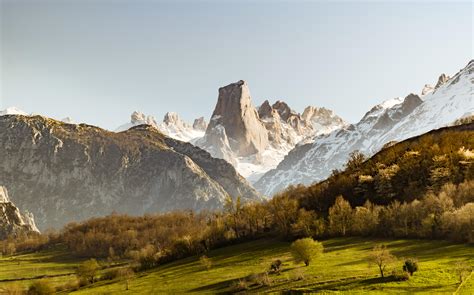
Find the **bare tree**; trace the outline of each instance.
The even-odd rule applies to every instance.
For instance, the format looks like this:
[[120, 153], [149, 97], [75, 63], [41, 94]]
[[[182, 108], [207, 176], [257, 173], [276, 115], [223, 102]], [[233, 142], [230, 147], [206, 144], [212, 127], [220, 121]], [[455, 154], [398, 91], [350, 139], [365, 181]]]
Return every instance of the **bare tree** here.
[[373, 248], [372, 252], [369, 257], [371, 265], [372, 264], [374, 264], [378, 266], [382, 279], [384, 276], [384, 272], [389, 264], [397, 258], [391, 254], [385, 245], [377, 245]]

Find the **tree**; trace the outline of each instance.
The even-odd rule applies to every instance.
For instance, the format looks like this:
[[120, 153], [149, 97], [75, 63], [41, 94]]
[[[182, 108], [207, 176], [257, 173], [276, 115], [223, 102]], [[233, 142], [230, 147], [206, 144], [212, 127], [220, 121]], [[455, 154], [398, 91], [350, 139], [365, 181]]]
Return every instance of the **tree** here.
[[329, 210], [329, 229], [333, 234], [345, 236], [347, 232], [350, 228], [352, 224], [352, 209], [348, 201], [344, 200], [343, 196], [338, 196], [335, 201], [335, 203]]
[[127, 267], [125, 268], [120, 268], [118, 271], [117, 275], [120, 279], [125, 280], [125, 289], [128, 290], [129, 290], [129, 282], [132, 277], [133, 277], [134, 273], [134, 272], [131, 268]]
[[371, 255], [370, 253], [369, 260], [371, 264], [373, 264], [377, 265], [381, 274], [382, 278], [384, 277], [384, 272], [386, 268], [391, 262], [395, 260], [395, 256], [392, 255], [386, 247], [385, 245], [376, 245], [373, 249]]
[[418, 269], [418, 261], [410, 258], [406, 260], [403, 266], [403, 270], [406, 272], [407, 272], [412, 276], [414, 272], [416, 272]]
[[357, 150], [350, 153], [348, 162], [346, 164], [346, 171], [354, 172], [358, 170], [366, 159], [365, 155], [359, 151]]
[[298, 212], [296, 222], [291, 225], [292, 235], [297, 238], [304, 237], [316, 237], [322, 235], [324, 232], [324, 228], [325, 226], [323, 218], [318, 218], [317, 214], [313, 211], [309, 211], [302, 208]]
[[77, 276], [86, 280], [90, 283], [93, 283], [98, 270], [99, 270], [100, 266], [99, 265], [95, 259], [89, 259], [80, 264], [77, 270]]
[[291, 253], [296, 263], [304, 262], [307, 267], [313, 259], [318, 257], [322, 255], [323, 251], [323, 246], [320, 242], [316, 241], [311, 238], [305, 238], [294, 241], [291, 245]]

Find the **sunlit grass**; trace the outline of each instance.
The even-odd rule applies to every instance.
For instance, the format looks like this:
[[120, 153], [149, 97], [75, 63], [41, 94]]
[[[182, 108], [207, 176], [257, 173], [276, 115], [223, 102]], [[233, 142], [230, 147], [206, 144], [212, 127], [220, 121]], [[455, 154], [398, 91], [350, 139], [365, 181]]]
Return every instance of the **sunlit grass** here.
[[[199, 262], [198, 257], [184, 259], [138, 275], [130, 282], [129, 290], [125, 291], [125, 282], [101, 282], [89, 288], [81, 290], [77, 293], [117, 293], [121, 292], [136, 293], [146, 293], [167, 292], [171, 293], [194, 292], [212, 293], [233, 291], [234, 284], [252, 274], [268, 271], [271, 261], [280, 258], [283, 262], [281, 275], [269, 275], [273, 282], [271, 286], [262, 287], [249, 282], [249, 291], [262, 292], [273, 291], [298, 290], [310, 292], [318, 292], [345, 291], [367, 293], [411, 293], [416, 292], [428, 294], [437, 293], [453, 293], [460, 284], [454, 268], [455, 260], [468, 260], [473, 264], [473, 246], [455, 245], [447, 242], [416, 240], [376, 240], [349, 238], [345, 239], [332, 239], [324, 242], [325, 250], [323, 257], [308, 267], [293, 264], [289, 251], [289, 243], [274, 241], [257, 241], [215, 250], [208, 255], [214, 266], [208, 271]], [[401, 267], [403, 257], [415, 257], [419, 259], [420, 270], [407, 282], [395, 282], [390, 279], [381, 280], [377, 268], [368, 265], [367, 256], [375, 243], [385, 243], [400, 260], [392, 265], [391, 269]], [[466, 284], [461, 291], [468, 292], [472, 291], [472, 284]], [[305, 279], [297, 280], [302, 273]]]

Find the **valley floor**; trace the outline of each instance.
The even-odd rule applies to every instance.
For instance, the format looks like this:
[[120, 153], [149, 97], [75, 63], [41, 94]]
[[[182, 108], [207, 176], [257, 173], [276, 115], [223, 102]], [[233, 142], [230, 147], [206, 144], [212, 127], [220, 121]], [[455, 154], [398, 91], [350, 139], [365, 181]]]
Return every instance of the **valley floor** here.
[[[221, 293], [234, 292], [239, 289], [248, 292], [279, 292], [283, 291], [360, 293], [383, 294], [418, 293], [423, 294], [474, 294], [474, 278], [473, 274], [461, 287], [455, 265], [459, 260], [467, 261], [470, 265], [474, 265], [474, 246], [440, 241], [416, 240], [380, 240], [356, 238], [339, 238], [323, 241], [325, 249], [323, 256], [307, 267], [302, 264], [293, 264], [289, 250], [289, 243], [273, 240], [263, 240], [239, 244], [211, 251], [208, 255], [213, 265], [208, 271], [201, 264], [198, 257], [192, 257], [167, 264], [153, 270], [139, 273], [129, 280], [129, 288], [126, 292], [126, 282], [122, 280], [101, 281], [78, 290], [72, 294], [114, 294], [118, 293], [135, 294], [199, 292], [200, 293]], [[26, 287], [32, 282], [31, 278], [43, 275], [61, 275], [48, 278], [54, 284], [64, 283], [75, 278], [71, 274], [80, 261], [69, 258], [62, 251], [49, 252], [5, 257], [0, 260], [0, 293], [14, 286]], [[388, 267], [388, 276], [393, 269], [401, 269], [403, 258], [413, 257], [419, 260], [419, 269], [410, 280], [401, 282], [394, 281], [389, 277], [382, 280], [376, 266], [370, 266], [367, 258], [372, 248], [379, 243], [384, 243], [399, 260]], [[255, 283], [256, 275], [268, 271], [272, 260], [281, 259], [283, 263], [281, 274], [269, 274], [266, 286]]]

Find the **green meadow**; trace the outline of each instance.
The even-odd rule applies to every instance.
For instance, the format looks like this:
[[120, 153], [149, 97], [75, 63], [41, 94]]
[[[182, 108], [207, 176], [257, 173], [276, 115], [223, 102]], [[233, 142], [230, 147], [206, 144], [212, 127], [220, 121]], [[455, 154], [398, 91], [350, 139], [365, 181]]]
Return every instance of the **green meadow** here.
[[[208, 270], [201, 263], [198, 257], [191, 257], [163, 265], [155, 269], [137, 273], [128, 280], [128, 285], [125, 279], [102, 280], [71, 293], [74, 294], [119, 294], [184, 293], [188, 292], [207, 293], [224, 293], [241, 291], [250, 292], [299, 292], [395, 294], [406, 293], [429, 294], [474, 294], [474, 277], [469, 277], [461, 286], [456, 267], [456, 261], [467, 261], [470, 265], [474, 265], [474, 247], [466, 244], [457, 244], [441, 241], [417, 240], [380, 240], [356, 238], [339, 238], [323, 241], [324, 254], [308, 266], [293, 263], [289, 249], [290, 243], [274, 240], [262, 240], [244, 243], [215, 250], [207, 253], [212, 265]], [[54, 285], [59, 285], [75, 279], [74, 272], [80, 261], [66, 255], [63, 251], [57, 250], [2, 258], [0, 272], [0, 292], [6, 292], [13, 287], [26, 289], [33, 280], [42, 276]], [[368, 256], [374, 245], [384, 243], [398, 259], [389, 265], [385, 278], [381, 278], [377, 267], [369, 264]], [[403, 258], [418, 258], [419, 270], [407, 281], [395, 281], [390, 275], [393, 269], [402, 269]], [[280, 274], [269, 274], [263, 284], [258, 278], [264, 273], [268, 272], [271, 262], [279, 258], [283, 263]]]

